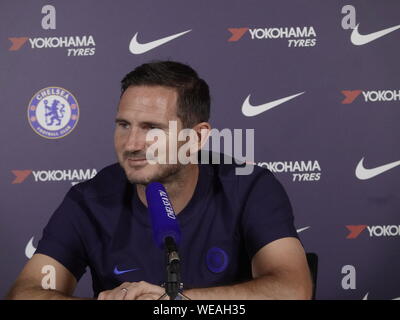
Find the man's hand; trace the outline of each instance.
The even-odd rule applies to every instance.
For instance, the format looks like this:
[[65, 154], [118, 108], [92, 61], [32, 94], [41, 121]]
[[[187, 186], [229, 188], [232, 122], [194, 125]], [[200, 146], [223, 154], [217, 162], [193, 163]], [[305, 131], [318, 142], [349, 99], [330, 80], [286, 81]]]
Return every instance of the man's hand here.
[[165, 293], [165, 289], [159, 286], [155, 285], [149, 283], [144, 281], [138, 282], [125, 282], [119, 286], [111, 290], [104, 291], [99, 294], [98, 300], [156, 300]]

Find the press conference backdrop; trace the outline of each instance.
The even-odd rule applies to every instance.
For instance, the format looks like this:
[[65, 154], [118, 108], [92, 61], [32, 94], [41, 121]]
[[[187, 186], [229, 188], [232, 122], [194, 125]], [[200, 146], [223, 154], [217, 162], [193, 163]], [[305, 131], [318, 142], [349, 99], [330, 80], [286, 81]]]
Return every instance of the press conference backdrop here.
[[[317, 299], [395, 299], [400, 297], [400, 219], [400, 151], [399, 147], [400, 87], [400, 2], [396, 0], [368, 1], [277, 0], [269, 1], [93, 1], [25, 1], [1, 0], [0, 6], [0, 92], [2, 111], [0, 130], [1, 154], [0, 294], [4, 295], [37, 246], [44, 226], [71, 186], [94, 176], [101, 168], [116, 161], [113, 146], [114, 119], [119, 98], [119, 82], [125, 74], [140, 64], [156, 59], [171, 59], [191, 64], [210, 85], [212, 97], [211, 123], [214, 128], [255, 129], [255, 164], [271, 169], [286, 188], [294, 209], [296, 227], [306, 250], [319, 255]], [[90, 275], [86, 272], [75, 293], [80, 296], [92, 296]]]

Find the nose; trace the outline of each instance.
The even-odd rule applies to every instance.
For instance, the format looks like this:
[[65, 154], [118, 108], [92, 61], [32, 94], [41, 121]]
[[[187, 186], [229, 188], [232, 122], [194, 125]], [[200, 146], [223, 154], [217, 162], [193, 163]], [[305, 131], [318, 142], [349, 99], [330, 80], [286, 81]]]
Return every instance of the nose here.
[[144, 150], [146, 144], [145, 135], [139, 128], [135, 127], [130, 130], [130, 131], [129, 135], [126, 141], [125, 148], [126, 151], [133, 152]]

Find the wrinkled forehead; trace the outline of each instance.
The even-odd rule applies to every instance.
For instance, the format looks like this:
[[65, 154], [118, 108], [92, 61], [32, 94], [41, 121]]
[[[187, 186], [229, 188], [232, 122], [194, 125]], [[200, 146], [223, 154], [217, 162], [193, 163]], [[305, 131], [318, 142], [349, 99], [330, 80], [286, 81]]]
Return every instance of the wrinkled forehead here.
[[165, 120], [177, 120], [177, 93], [175, 89], [161, 86], [130, 86], [123, 94], [120, 100], [118, 111], [118, 117], [125, 117], [129, 120], [143, 121], [151, 119], [156, 119], [160, 121]]

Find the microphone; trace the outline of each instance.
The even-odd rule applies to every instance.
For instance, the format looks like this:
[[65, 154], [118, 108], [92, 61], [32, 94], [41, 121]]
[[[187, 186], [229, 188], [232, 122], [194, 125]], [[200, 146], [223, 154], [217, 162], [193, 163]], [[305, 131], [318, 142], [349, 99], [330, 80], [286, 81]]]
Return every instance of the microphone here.
[[150, 182], [146, 188], [146, 195], [147, 205], [153, 230], [153, 237], [158, 247], [165, 250], [166, 264], [166, 271], [165, 294], [160, 297], [161, 301], [165, 296], [169, 296], [171, 300], [186, 298], [180, 291], [183, 287], [180, 275], [180, 260], [177, 247], [181, 240], [181, 232], [175, 213], [168, 196], [167, 192], [162, 184], [158, 182]]
[[145, 191], [153, 232], [153, 237], [157, 246], [161, 249], [166, 249], [171, 258], [168, 259], [179, 259], [177, 252], [177, 247], [180, 243], [181, 235], [180, 228], [174, 211], [164, 186], [161, 183], [153, 182], [148, 184]]
[[157, 182], [153, 182], [148, 184], [145, 191], [153, 232], [153, 237], [158, 247], [165, 250], [166, 256], [166, 272], [165, 293], [158, 299], [163, 300], [167, 295], [172, 300], [189, 300], [189, 298], [185, 296], [180, 292], [183, 290], [183, 283], [181, 283], [180, 268], [180, 260], [177, 247], [179, 245], [181, 238], [181, 231], [174, 211], [167, 193], [163, 185]]

